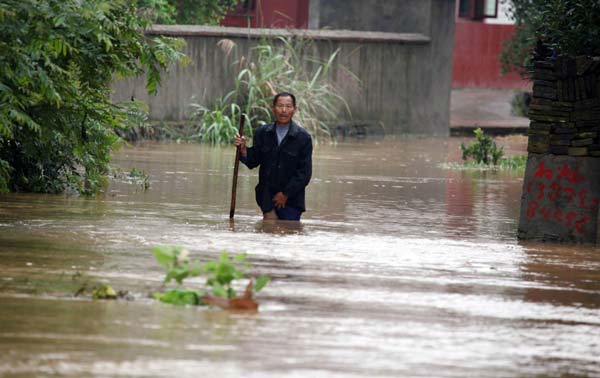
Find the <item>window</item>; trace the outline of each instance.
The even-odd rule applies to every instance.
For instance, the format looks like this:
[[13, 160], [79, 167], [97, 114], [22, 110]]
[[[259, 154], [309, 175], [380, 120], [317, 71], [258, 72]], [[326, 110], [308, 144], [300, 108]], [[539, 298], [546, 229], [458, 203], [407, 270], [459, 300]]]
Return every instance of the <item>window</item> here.
[[459, 5], [459, 17], [464, 18], [470, 18], [471, 16], [471, 1], [469, 0], [460, 0]]
[[480, 20], [484, 18], [497, 18], [498, 0], [459, 0], [458, 10], [458, 14], [460, 18], [465, 18], [475, 20]]
[[497, 18], [498, 8], [498, 0], [486, 0], [485, 3], [484, 11], [483, 12], [483, 16], [487, 18]]

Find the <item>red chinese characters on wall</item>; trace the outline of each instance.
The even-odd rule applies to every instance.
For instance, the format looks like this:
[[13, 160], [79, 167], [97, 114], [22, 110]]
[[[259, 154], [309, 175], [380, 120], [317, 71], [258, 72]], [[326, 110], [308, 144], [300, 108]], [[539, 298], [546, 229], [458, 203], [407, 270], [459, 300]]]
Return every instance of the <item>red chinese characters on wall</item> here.
[[527, 206], [526, 215], [529, 219], [543, 218], [545, 220], [563, 225], [569, 231], [573, 230], [579, 234], [585, 234], [587, 225], [591, 220], [591, 215], [597, 211], [599, 203], [599, 199], [591, 194], [589, 190], [588, 180], [576, 169], [571, 169], [566, 163], [553, 169], [547, 168], [543, 161], [539, 161], [532, 180], [527, 185], [526, 189], [529, 199]]

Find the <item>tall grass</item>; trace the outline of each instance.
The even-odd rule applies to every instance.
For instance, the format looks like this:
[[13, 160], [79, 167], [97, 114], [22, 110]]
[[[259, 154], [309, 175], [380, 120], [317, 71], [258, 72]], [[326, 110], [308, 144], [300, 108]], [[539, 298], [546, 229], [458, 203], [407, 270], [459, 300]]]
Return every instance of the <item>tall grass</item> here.
[[[215, 103], [212, 108], [197, 104], [191, 104], [192, 109], [191, 120], [198, 125], [197, 138], [203, 141], [213, 143], [228, 143], [236, 132], [236, 126], [239, 122], [240, 111], [248, 116], [247, 121], [252, 127], [247, 128], [249, 133], [254, 129], [272, 120], [272, 99], [277, 93], [285, 91], [293, 93], [296, 97], [298, 110], [294, 119], [311, 134], [316, 142], [323, 140], [331, 141], [333, 137], [331, 127], [340, 113], [345, 112], [350, 119], [351, 112], [347, 102], [333, 83], [330, 77], [332, 67], [338, 55], [338, 49], [325, 60], [308, 54], [313, 46], [313, 40], [301, 37], [279, 37], [274, 40], [263, 38], [258, 45], [252, 48], [246, 56], [241, 56], [232, 66], [235, 76], [234, 88]], [[225, 39], [218, 42], [225, 55], [231, 54], [238, 47], [232, 40]], [[355, 75], [339, 64], [338, 69], [345, 70], [350, 80], [358, 81]]]
[[236, 104], [223, 105], [221, 100], [212, 108], [208, 108], [202, 105], [196, 104], [191, 104], [192, 110], [192, 119], [200, 122], [196, 132], [189, 136], [187, 140], [206, 142], [212, 144], [221, 144], [230, 143], [236, 135], [238, 131], [238, 126], [240, 118], [240, 107]]

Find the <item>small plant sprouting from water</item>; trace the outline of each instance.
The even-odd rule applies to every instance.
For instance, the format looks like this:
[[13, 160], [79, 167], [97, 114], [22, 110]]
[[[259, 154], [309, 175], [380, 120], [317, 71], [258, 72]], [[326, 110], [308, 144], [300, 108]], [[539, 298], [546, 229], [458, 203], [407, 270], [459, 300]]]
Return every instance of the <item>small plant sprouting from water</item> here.
[[[163, 302], [178, 305], [214, 305], [226, 308], [233, 308], [256, 309], [258, 305], [252, 300], [252, 294], [260, 291], [270, 281], [270, 277], [266, 275], [258, 277], [255, 284], [250, 280], [243, 295], [239, 297], [234, 287], [236, 282], [245, 278], [245, 270], [250, 267], [244, 254], [232, 256], [223, 251], [218, 260], [208, 262], [204, 264], [189, 259], [189, 253], [186, 249], [176, 246], [157, 246], [151, 249], [158, 263], [166, 270], [165, 283], [167, 284], [174, 280], [177, 284], [177, 288], [169, 289], [162, 293], [155, 293], [154, 297]], [[182, 286], [185, 279], [199, 276], [206, 277], [205, 286], [200, 290], [189, 289]]]
[[119, 168], [111, 168], [111, 173], [109, 177], [113, 179], [125, 182], [132, 184], [138, 185], [145, 191], [150, 188], [150, 176], [143, 170], [133, 167], [129, 173], [125, 173]]
[[149, 176], [146, 172], [135, 167], [133, 167], [130, 172], [129, 175], [130, 178], [135, 181], [142, 186], [144, 190], [148, 190], [150, 186]]
[[482, 128], [477, 128], [474, 132], [476, 140], [471, 143], [468, 147], [461, 143], [462, 159], [466, 162], [470, 156], [477, 164], [498, 165], [498, 163], [504, 154], [503, 146], [498, 148], [496, 144], [490, 136], [484, 135]]
[[527, 162], [527, 156], [525, 155], [518, 155], [507, 158], [502, 158], [499, 162], [498, 166], [503, 169], [518, 170], [524, 170]]
[[527, 155], [519, 155], [508, 157], [504, 157], [504, 147], [498, 147], [491, 137], [484, 135], [484, 132], [479, 128], [474, 131], [476, 139], [468, 147], [461, 143], [463, 164], [451, 162], [438, 165], [443, 169], [464, 170], [503, 170], [520, 171], [524, 170], [527, 162]]

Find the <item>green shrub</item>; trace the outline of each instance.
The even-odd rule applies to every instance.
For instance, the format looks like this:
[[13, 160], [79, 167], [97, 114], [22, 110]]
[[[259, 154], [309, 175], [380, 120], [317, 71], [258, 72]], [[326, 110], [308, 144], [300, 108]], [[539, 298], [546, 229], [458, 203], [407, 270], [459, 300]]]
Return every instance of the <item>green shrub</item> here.
[[462, 158], [465, 162], [470, 157], [477, 163], [482, 163], [488, 165], [490, 164], [497, 165], [504, 153], [503, 147], [498, 148], [492, 138], [484, 134], [481, 128], [477, 128], [474, 132], [476, 139], [467, 147], [461, 142]]
[[532, 97], [532, 93], [518, 90], [516, 90], [511, 101], [511, 113], [516, 116], [527, 117], [529, 112], [529, 107]]

